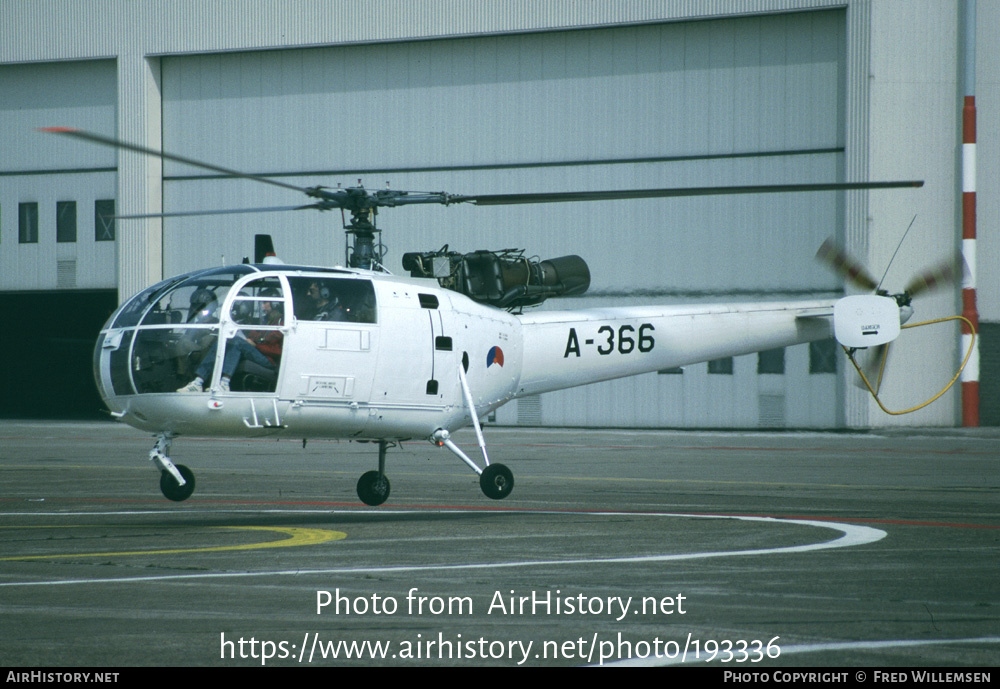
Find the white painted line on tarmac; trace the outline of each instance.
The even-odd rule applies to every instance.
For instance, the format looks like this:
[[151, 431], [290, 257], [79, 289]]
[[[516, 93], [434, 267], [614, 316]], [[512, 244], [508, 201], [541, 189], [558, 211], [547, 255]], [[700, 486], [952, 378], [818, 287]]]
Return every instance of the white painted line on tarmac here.
[[[971, 644], [1000, 644], [1000, 637], [996, 636], [949, 639], [879, 640], [801, 644], [780, 646], [780, 654], [775, 659], [796, 654], [838, 651], [869, 651], [924, 646], [933, 646]], [[645, 658], [633, 658], [604, 664], [604, 666], [627, 667], [657, 667], [686, 664], [691, 665], [698, 663], [715, 667], [723, 666], [735, 672], [756, 672], [761, 670], [761, 666], [747, 662], [738, 663], [734, 661], [728, 663], [716, 662], [707, 662], [705, 658], [697, 659], [690, 654], [687, 659], [650, 656]], [[726, 655], [720, 653], [714, 657], [718, 658]]]
[[[792, 524], [842, 532], [839, 538], [802, 545], [731, 551], [715, 551], [620, 557], [606, 557], [450, 564], [392, 565], [369, 567], [344, 567], [307, 570], [303, 569], [158, 575], [139, 577], [127, 577], [9, 582], [0, 583], [0, 587], [102, 584], [116, 584], [160, 581], [286, 576], [373, 574], [389, 574], [415, 572], [510, 569], [516, 568], [613, 564], [644, 564], [716, 558], [790, 554], [857, 546], [876, 542], [887, 536], [886, 532], [871, 527], [833, 522], [753, 516], [725, 515], [705, 515], [674, 513], [657, 513], [568, 511], [510, 510], [503, 514], [519, 513], [601, 517], [638, 516], [693, 519], [718, 519], [777, 524]], [[455, 514], [450, 510], [394, 510], [395, 514], [425, 514], [432, 512]]]

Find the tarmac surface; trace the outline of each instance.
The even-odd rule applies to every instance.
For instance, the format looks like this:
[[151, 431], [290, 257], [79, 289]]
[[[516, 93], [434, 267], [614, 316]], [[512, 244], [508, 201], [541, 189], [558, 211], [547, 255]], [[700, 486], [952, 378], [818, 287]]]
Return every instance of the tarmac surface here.
[[[197, 491], [183, 504], [165, 500], [149, 460], [152, 437], [116, 423], [0, 422], [0, 662], [7, 666], [334, 666], [703, 664], [737, 670], [783, 667], [994, 666], [1000, 652], [1000, 429], [912, 429], [851, 434], [485, 428], [491, 461], [505, 463], [515, 474], [514, 492], [503, 502], [483, 497], [473, 473], [445, 449], [414, 441], [389, 451], [387, 470], [393, 493], [381, 508], [365, 508], [354, 495], [357, 478], [378, 464], [375, 445], [324, 441], [176, 439], [171, 457], [196, 472]], [[472, 458], [481, 460], [471, 431], [454, 437]]]

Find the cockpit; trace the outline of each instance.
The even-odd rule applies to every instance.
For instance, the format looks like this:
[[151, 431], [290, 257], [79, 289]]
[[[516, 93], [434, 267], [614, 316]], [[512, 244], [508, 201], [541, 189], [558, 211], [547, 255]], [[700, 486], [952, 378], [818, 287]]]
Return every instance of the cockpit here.
[[157, 283], [125, 302], [103, 328], [94, 353], [95, 380], [105, 399], [116, 396], [168, 392], [194, 393], [206, 391], [273, 393], [278, 389], [282, 357], [292, 323], [302, 321], [376, 323], [375, 294], [371, 280], [337, 270], [298, 269], [285, 266], [277, 273], [272, 266], [243, 265], [194, 272]]

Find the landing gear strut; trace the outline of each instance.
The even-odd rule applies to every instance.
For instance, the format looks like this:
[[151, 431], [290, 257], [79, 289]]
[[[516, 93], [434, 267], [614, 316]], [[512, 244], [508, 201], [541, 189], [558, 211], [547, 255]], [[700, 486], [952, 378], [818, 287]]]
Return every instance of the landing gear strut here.
[[379, 449], [379, 470], [367, 472], [361, 476], [357, 484], [357, 494], [362, 502], [371, 506], [378, 506], [386, 501], [390, 493], [390, 483], [385, 474], [385, 461], [388, 442], [381, 439], [378, 443]]
[[437, 445], [446, 447], [457, 456], [479, 475], [481, 489], [487, 497], [497, 500], [506, 498], [512, 491], [514, 484], [513, 475], [509, 468], [502, 464], [490, 464], [485, 449], [484, 442], [480, 443], [486, 465], [484, 469], [480, 469], [478, 465], [461, 450], [450, 438], [449, 431], [440, 428], [430, 438], [431, 442]]
[[449, 431], [440, 428], [432, 434], [430, 438], [431, 442], [437, 445], [446, 447], [480, 476], [480, 488], [487, 497], [497, 500], [506, 498], [512, 491], [514, 484], [512, 472], [503, 464], [490, 464], [481, 428], [471, 392], [465, 373], [464, 366], [460, 365], [458, 369], [458, 375], [463, 394], [484, 460], [485, 469], [482, 469], [470, 458], [451, 440]]
[[149, 458], [160, 472], [160, 489], [164, 496], [171, 501], [180, 502], [185, 500], [193, 494], [195, 487], [195, 478], [193, 472], [184, 465], [175, 465], [168, 456], [173, 436], [167, 433], [161, 433], [149, 454]]

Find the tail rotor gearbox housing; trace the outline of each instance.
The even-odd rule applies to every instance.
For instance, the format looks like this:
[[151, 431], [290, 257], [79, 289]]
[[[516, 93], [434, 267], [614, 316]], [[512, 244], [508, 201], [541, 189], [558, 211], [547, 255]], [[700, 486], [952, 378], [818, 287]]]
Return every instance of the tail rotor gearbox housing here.
[[900, 308], [895, 299], [877, 295], [856, 295], [846, 297], [838, 301], [834, 307], [834, 334], [839, 343], [848, 348], [866, 348], [888, 343], [897, 338], [900, 332]]

